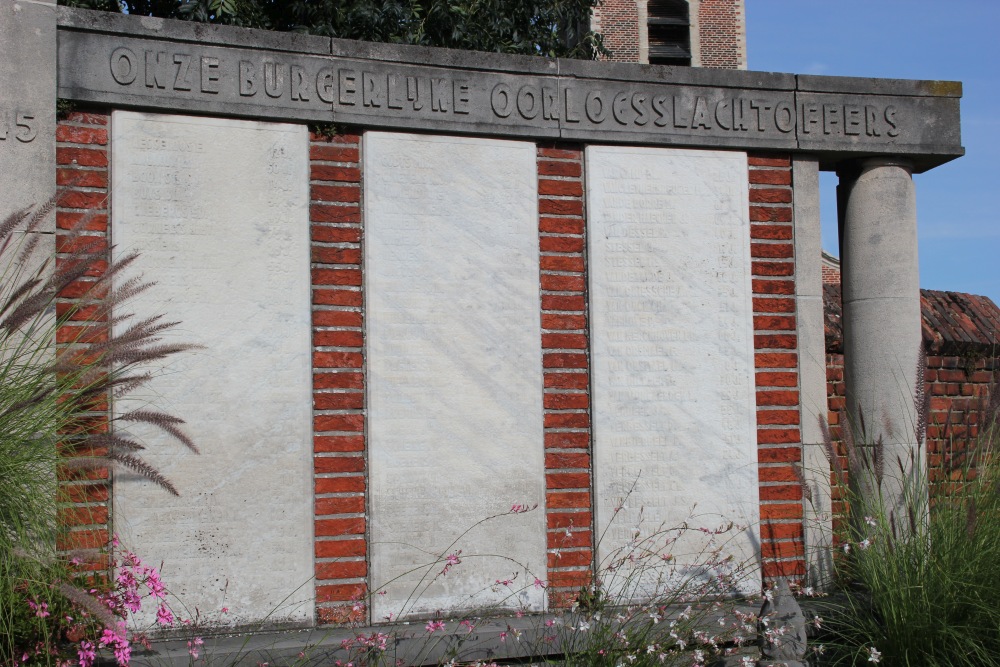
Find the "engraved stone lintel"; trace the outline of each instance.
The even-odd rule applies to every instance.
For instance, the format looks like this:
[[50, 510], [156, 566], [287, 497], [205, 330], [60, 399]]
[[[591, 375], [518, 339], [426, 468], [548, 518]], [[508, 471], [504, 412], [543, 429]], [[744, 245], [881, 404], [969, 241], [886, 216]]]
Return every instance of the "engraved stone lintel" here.
[[194, 39], [183, 22], [160, 21], [156, 30], [147, 29], [137, 17], [105, 17], [93, 12], [63, 9], [59, 43], [59, 92], [62, 97], [121, 105], [246, 117], [344, 123], [372, 128], [403, 129], [510, 137], [555, 138], [578, 141], [705, 148], [809, 150], [826, 162], [860, 154], [910, 154], [920, 171], [961, 155], [957, 88], [918, 82], [852, 79], [812, 77], [803, 89], [792, 75], [741, 71], [727, 72], [699, 68], [677, 69], [471, 53], [441, 49], [364, 44], [230, 28], [214, 28], [207, 39]]

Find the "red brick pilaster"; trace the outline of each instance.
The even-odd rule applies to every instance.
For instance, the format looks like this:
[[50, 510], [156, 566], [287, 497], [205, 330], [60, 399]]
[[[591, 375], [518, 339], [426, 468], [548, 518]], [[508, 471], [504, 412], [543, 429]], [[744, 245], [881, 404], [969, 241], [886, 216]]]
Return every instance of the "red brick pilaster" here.
[[312, 297], [315, 517], [315, 568], [318, 623], [334, 623], [364, 619], [367, 589], [365, 389], [364, 380], [360, 135], [342, 135], [329, 139], [312, 135], [310, 149], [311, 200], [310, 204]]
[[803, 535], [803, 493], [793, 465], [801, 463], [800, 402], [796, 326], [791, 159], [786, 155], [751, 155], [749, 159], [751, 243], [758, 452], [760, 486], [763, 572], [765, 578], [805, 576]]
[[[55, 244], [57, 269], [75, 249], [84, 246], [90, 251], [108, 248], [109, 190], [109, 115], [103, 112], [89, 113], [76, 111], [58, 122], [56, 133], [57, 183], [58, 191]], [[67, 531], [59, 537], [59, 549], [84, 550], [89, 553], [80, 569], [105, 570], [110, 565], [106, 555], [98, 551], [108, 545], [110, 536], [110, 469], [73, 470], [62, 468], [58, 471], [59, 483], [58, 512], [60, 523]], [[102, 261], [95, 264], [86, 275], [59, 293], [56, 305], [58, 316], [69, 318], [56, 332], [57, 355], [71, 354], [86, 346], [86, 342], [107, 339], [107, 318], [98, 314], [96, 307], [87, 301], [87, 292], [106, 270], [107, 262]], [[91, 412], [83, 416], [92, 432], [106, 432], [109, 427], [109, 403], [99, 399], [92, 406]], [[65, 455], [104, 455], [106, 451], [85, 450], [68, 440], [63, 445]]]
[[547, 493], [546, 500], [548, 539], [548, 573], [550, 604], [558, 608], [570, 604], [582, 586], [590, 583], [593, 560], [589, 337], [586, 286], [583, 150], [578, 147], [564, 146], [556, 147], [538, 146], [538, 169], [542, 346], [544, 374], [544, 437]]

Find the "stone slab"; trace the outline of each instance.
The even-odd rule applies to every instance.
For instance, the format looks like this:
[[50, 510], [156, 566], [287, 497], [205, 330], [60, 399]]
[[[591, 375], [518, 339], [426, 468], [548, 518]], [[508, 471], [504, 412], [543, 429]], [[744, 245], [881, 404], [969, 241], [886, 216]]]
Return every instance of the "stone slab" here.
[[961, 155], [958, 86], [942, 82], [913, 82], [867, 79], [809, 78], [801, 89], [795, 75], [537, 58], [290, 36], [285, 40], [271, 32], [224, 27], [198, 28], [183, 22], [64, 9], [60, 12], [59, 93], [63, 97], [115, 105], [258, 118], [332, 122], [384, 129], [401, 129], [508, 137], [557, 138], [590, 142], [708, 148], [806, 150], [818, 153], [824, 165], [853, 155], [912, 155], [918, 172]]
[[[308, 173], [308, 140], [306, 127], [243, 121], [117, 112], [112, 116], [112, 239], [119, 252], [140, 251], [139, 269], [158, 284], [134, 304], [138, 314], [164, 313], [182, 323], [171, 339], [202, 345], [203, 349], [180, 354], [154, 380], [141, 398], [187, 421], [187, 430], [203, 451], [198, 457], [157, 433], [137, 429], [148, 445], [146, 458], [174, 482], [181, 494], [178, 499], [132, 475], [116, 474], [114, 524], [124, 543], [149, 563], [163, 563], [162, 578], [174, 596], [174, 609], [199, 610], [206, 623], [244, 625], [268, 618], [269, 623], [309, 624], [313, 620], [312, 445]], [[117, 403], [119, 413], [138, 405]]]
[[[520, 142], [368, 132], [364, 137], [366, 304], [368, 357], [371, 574], [373, 595], [373, 619], [496, 607], [538, 610], [544, 607], [544, 590], [532, 585], [535, 578], [546, 579], [541, 354], [535, 145]], [[445, 555], [461, 550], [461, 563], [442, 576]], [[479, 524], [487, 517], [505, 514], [515, 505], [539, 506], [532, 512], [503, 516]], [[514, 578], [510, 587], [494, 585], [496, 581]]]
[[[55, 195], [56, 59], [56, 7], [51, 2], [21, 1], [0, 3], [0, 191], [2, 198], [0, 205], [0, 220], [21, 209], [47, 202]], [[47, 220], [42, 230], [55, 231], [54, 213]]]
[[721, 553], [750, 568], [739, 589], [758, 590], [757, 564], [759, 521], [748, 206], [747, 161], [743, 153], [607, 147], [592, 147], [586, 149], [588, 189], [595, 490], [599, 561], [605, 569], [639, 543], [675, 558], [662, 567], [631, 571], [628, 565], [607, 576], [614, 595], [639, 582], [635, 595], [647, 595], [658, 577], [696, 576], [712, 548], [704, 532], [686, 531], [671, 545], [677, 527], [716, 529], [732, 520], [743, 528], [719, 537]]
[[793, 160], [793, 199], [794, 223], [796, 327], [798, 348], [800, 403], [800, 425], [803, 445], [802, 468], [808, 489], [803, 508], [807, 566], [807, 584], [821, 590], [832, 583], [832, 508], [829, 459], [826, 453], [819, 420], [828, 418], [824, 305], [823, 301], [819, 171], [817, 160], [804, 155]]

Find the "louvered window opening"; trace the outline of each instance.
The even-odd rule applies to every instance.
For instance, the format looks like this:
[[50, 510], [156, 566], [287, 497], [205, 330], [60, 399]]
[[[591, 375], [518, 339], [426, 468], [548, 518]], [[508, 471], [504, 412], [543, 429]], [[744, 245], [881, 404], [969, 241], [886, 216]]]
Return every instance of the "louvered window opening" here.
[[649, 64], [691, 66], [691, 60], [689, 4], [686, 0], [649, 0], [647, 6], [648, 48]]

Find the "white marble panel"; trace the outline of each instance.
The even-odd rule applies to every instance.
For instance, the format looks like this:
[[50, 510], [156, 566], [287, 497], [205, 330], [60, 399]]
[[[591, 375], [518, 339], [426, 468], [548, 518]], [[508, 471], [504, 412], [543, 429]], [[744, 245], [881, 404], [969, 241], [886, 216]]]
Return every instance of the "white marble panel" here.
[[[420, 615], [440, 609], [467, 610], [494, 607], [542, 609], [545, 591], [532, 585], [535, 577], [545, 580], [544, 480], [537, 212], [536, 157], [533, 143], [369, 132], [364, 138], [366, 285], [369, 410], [371, 572], [374, 595], [373, 618]], [[460, 550], [462, 562], [441, 576], [444, 564], [435, 560]], [[482, 520], [508, 512], [514, 504], [539, 506], [532, 512]], [[494, 584], [517, 575], [510, 587]]]
[[[188, 421], [187, 430], [203, 451], [198, 457], [158, 433], [142, 432], [149, 446], [147, 459], [172, 480], [181, 493], [178, 499], [136, 477], [118, 473], [115, 482], [115, 528], [125, 543], [149, 563], [163, 563], [163, 580], [174, 595], [175, 609], [198, 610], [208, 623], [233, 624], [257, 621], [310, 623], [313, 617], [312, 440], [308, 180], [308, 140], [306, 126], [191, 117], [115, 112], [112, 119], [112, 236], [119, 252], [141, 251], [138, 268], [158, 285], [135, 301], [138, 314], [162, 312], [183, 323], [169, 339], [202, 345], [202, 349], [178, 355], [155, 379], [143, 399]], [[136, 407], [134, 403], [116, 406], [119, 411]]]
[[[692, 575], [714, 548], [705, 533], [687, 530], [676, 543], [665, 542], [678, 534], [667, 530], [683, 525], [712, 529], [732, 521], [745, 528], [714, 538], [724, 555], [752, 564], [758, 548], [758, 496], [747, 170], [744, 153], [620, 147], [590, 147], [586, 150], [588, 195], [595, 479], [600, 562], [606, 567], [638, 540], [676, 557], [666, 567], [637, 574], [625, 566], [607, 577], [613, 589], [621, 591], [629, 575], [641, 577], [640, 593], [649, 589], [659, 576]], [[760, 587], [753, 574], [741, 584], [747, 591]]]

